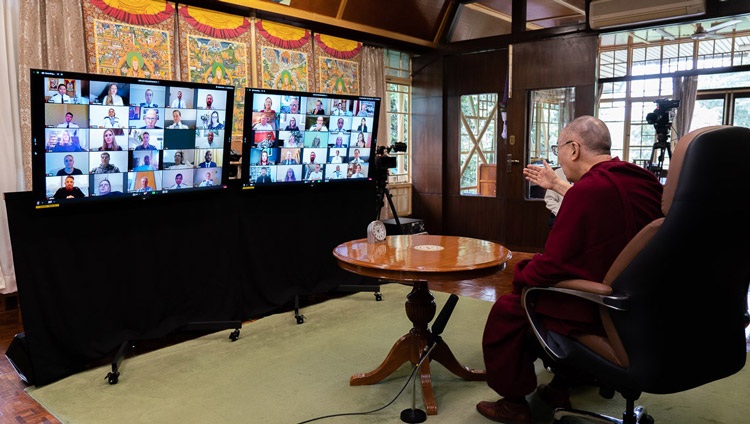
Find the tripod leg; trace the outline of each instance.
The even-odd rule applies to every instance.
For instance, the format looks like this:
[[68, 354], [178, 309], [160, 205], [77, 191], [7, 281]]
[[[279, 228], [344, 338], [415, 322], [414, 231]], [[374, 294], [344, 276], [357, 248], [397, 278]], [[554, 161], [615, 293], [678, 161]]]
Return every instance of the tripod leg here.
[[384, 188], [384, 193], [387, 198], [391, 211], [397, 227], [398, 234], [402, 234], [402, 230], [400, 220], [393, 202], [392, 197], [388, 188]]

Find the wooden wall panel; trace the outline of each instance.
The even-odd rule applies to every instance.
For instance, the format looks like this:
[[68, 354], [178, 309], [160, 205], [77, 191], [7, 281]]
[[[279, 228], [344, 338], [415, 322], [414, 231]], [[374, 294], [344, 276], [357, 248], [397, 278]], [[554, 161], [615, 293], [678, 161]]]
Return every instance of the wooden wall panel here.
[[412, 169], [413, 191], [412, 216], [423, 219], [428, 232], [441, 235], [443, 228], [443, 210], [442, 206], [443, 184], [443, 67], [443, 57], [428, 56], [420, 56], [413, 59], [412, 67], [415, 71], [412, 81], [413, 88], [412, 97]]

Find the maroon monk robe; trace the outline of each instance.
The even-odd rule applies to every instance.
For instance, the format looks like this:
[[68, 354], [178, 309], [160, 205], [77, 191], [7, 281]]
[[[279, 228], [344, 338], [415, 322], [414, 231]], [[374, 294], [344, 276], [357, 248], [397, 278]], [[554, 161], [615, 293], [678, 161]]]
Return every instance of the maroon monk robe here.
[[[531, 259], [519, 262], [514, 271], [513, 292], [498, 298], [489, 315], [483, 335], [483, 351], [489, 386], [504, 397], [522, 397], [532, 392], [537, 384], [534, 369], [537, 349], [529, 344], [529, 324], [520, 301], [520, 294], [524, 286], [551, 286], [563, 280], [578, 279], [601, 281], [619, 253], [637, 232], [650, 222], [662, 216], [661, 207], [662, 187], [653, 174], [630, 163], [615, 158], [595, 165], [587, 172], [566, 193], [542, 254], [537, 254]], [[537, 302], [537, 312], [550, 318], [547, 326], [553, 331], [568, 335], [571, 331], [602, 332], [597, 306], [578, 298], [546, 296]]]

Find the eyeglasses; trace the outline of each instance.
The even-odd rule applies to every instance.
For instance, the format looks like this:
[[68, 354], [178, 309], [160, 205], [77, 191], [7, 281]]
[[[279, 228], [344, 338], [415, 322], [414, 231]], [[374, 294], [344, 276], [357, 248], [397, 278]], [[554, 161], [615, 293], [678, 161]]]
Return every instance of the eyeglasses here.
[[553, 154], [557, 156], [559, 148], [568, 144], [572, 143], [575, 140], [572, 140], [568, 141], [562, 145], [556, 145], [550, 146], [550, 149]]

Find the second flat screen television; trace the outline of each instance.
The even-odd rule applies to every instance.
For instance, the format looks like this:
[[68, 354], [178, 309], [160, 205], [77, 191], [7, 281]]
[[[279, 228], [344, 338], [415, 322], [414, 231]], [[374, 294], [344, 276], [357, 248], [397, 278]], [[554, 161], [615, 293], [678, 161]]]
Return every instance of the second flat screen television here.
[[38, 207], [53, 204], [71, 204], [115, 197], [163, 196], [177, 192], [219, 190], [227, 186], [228, 178], [223, 168], [228, 165], [234, 95], [234, 87], [199, 83], [121, 77], [93, 74], [31, 69], [31, 88], [33, 156], [33, 188], [37, 196]]
[[371, 160], [376, 151], [380, 98], [251, 88], [247, 88], [245, 95], [245, 115], [242, 159], [242, 185], [247, 188], [266, 185], [286, 185], [305, 183], [330, 182], [341, 180], [364, 179], [370, 177]]

